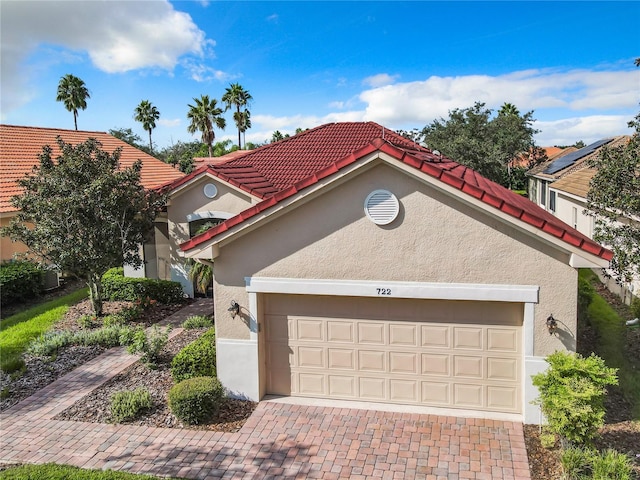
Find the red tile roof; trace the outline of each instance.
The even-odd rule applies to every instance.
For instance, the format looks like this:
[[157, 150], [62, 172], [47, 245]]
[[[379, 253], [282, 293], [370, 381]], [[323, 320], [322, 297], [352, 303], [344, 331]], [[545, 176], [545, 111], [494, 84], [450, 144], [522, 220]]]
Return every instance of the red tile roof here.
[[527, 199], [483, 177], [478, 173], [443, 156], [438, 155], [373, 122], [361, 123], [337, 123], [324, 125], [270, 145], [255, 150], [239, 159], [217, 166], [207, 166], [176, 182], [171, 187], [177, 186], [206, 171], [264, 200], [235, 216], [182, 244], [181, 248], [185, 251], [211, 239], [306, 188], [335, 173], [370, 153], [381, 151], [503, 212], [585, 251], [607, 260], [611, 259], [612, 253]]
[[183, 173], [169, 165], [104, 132], [94, 132], [5, 125], [0, 125], [0, 213], [15, 211], [10, 202], [11, 197], [22, 192], [16, 181], [31, 172], [34, 166], [39, 165], [39, 156], [44, 145], [52, 146], [54, 158], [60, 154], [56, 139], [58, 135], [66, 142], [75, 145], [85, 141], [89, 138], [94, 138], [101, 142], [104, 151], [112, 152], [118, 147], [122, 148], [120, 159], [121, 165], [126, 168], [130, 166], [139, 159], [142, 161], [141, 184], [148, 189], [156, 188], [183, 177]]
[[227, 161], [241, 157], [252, 151], [248, 150], [236, 150], [222, 156], [216, 157], [193, 157], [194, 162], [196, 169], [203, 165], [216, 165], [227, 162]]

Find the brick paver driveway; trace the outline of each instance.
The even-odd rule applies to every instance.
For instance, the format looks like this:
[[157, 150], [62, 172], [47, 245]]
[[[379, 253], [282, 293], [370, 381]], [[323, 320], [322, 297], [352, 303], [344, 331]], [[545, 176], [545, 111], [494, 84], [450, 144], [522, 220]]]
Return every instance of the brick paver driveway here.
[[521, 423], [418, 414], [397, 413], [355, 409], [292, 405], [275, 402], [261, 402], [252, 416], [238, 433], [225, 433], [196, 430], [166, 429], [124, 425], [111, 425], [51, 420], [55, 415], [134, 362], [136, 358], [119, 349], [113, 349], [77, 369], [0, 415], [0, 463], [35, 463], [56, 462], [88, 468], [111, 469], [187, 478], [261, 478], [439, 479], [530, 479]]

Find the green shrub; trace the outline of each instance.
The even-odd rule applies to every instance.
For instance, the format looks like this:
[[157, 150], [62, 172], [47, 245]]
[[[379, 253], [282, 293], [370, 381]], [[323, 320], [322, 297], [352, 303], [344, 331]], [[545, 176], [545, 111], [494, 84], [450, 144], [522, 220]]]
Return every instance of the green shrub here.
[[608, 368], [602, 359], [594, 355], [585, 358], [576, 353], [556, 352], [545, 358], [550, 366], [545, 372], [532, 376], [533, 383], [539, 390], [540, 394], [536, 400], [547, 420], [549, 431], [574, 444], [590, 443], [604, 422], [604, 397], [607, 385], [617, 385], [616, 369]]
[[131, 342], [133, 329], [128, 326], [124, 326], [112, 325], [93, 330], [86, 330], [74, 332], [66, 330], [62, 331], [48, 332], [42, 335], [30, 343], [27, 349], [27, 353], [35, 356], [44, 357], [54, 354], [58, 349], [71, 345], [78, 345], [89, 346], [96, 345], [109, 348], [114, 346], [127, 345]]
[[13, 303], [19, 302], [32, 297], [40, 295], [43, 289], [44, 272], [40, 266], [33, 262], [25, 260], [5, 262], [0, 264], [0, 305], [4, 306]]
[[561, 462], [563, 473], [562, 480], [584, 480], [588, 475], [590, 469], [593, 453], [591, 450], [579, 447], [569, 447], [562, 452], [561, 457]]
[[193, 342], [186, 346], [172, 359], [171, 366], [171, 373], [175, 382], [180, 382], [187, 379], [197, 377], [216, 376], [216, 360], [215, 337], [215, 329], [210, 329]]
[[129, 323], [137, 321], [141, 317], [143, 310], [139, 306], [133, 305], [132, 306], [123, 308], [123, 309], [115, 315], [119, 316], [122, 319], [123, 323]]
[[88, 329], [92, 328], [96, 326], [97, 319], [95, 316], [91, 315], [83, 315], [77, 319], [77, 322], [80, 327], [84, 329]]
[[178, 383], [172, 387], [168, 394], [169, 402], [169, 406], [172, 412], [178, 419], [189, 425], [205, 423], [214, 417], [218, 412], [222, 401], [224, 397], [224, 389], [218, 379], [211, 377], [195, 377]]
[[632, 465], [629, 457], [614, 450], [608, 449], [592, 457], [592, 480], [630, 480], [632, 473]]
[[640, 318], [640, 298], [637, 297], [632, 300], [630, 307], [631, 309], [631, 315], [632, 313], [633, 318]]
[[159, 358], [160, 353], [167, 343], [170, 326], [163, 331], [155, 324], [152, 329], [148, 332], [141, 328], [134, 331], [133, 336], [128, 348], [128, 352], [132, 354], [137, 354], [141, 355], [141, 361], [151, 367], [155, 366]]
[[631, 480], [632, 476], [632, 464], [629, 457], [612, 449], [608, 449], [603, 452], [598, 452], [589, 448], [571, 447], [563, 451], [561, 457], [561, 463], [563, 470], [562, 480]]
[[181, 284], [177, 282], [144, 278], [138, 278], [124, 277], [124, 271], [122, 267], [110, 269], [102, 276], [103, 296], [113, 301], [135, 301], [139, 299], [146, 299], [155, 300], [164, 304], [174, 304], [182, 302], [184, 295]]
[[126, 321], [124, 317], [118, 314], [112, 314], [102, 318], [104, 319], [102, 320], [104, 328], [105, 327], [122, 326], [126, 324]]
[[595, 294], [595, 288], [591, 284], [589, 280], [582, 275], [580, 275], [578, 279], [578, 306], [577, 304], [578, 319], [582, 321], [588, 321], [589, 317], [588, 310], [591, 303]]
[[150, 392], [145, 388], [142, 387], [132, 391], [126, 390], [117, 392], [112, 395], [110, 405], [112, 422], [118, 423], [135, 418], [142, 410], [151, 408], [152, 404]]
[[189, 317], [183, 322], [181, 326], [186, 329], [209, 328], [213, 326], [213, 321], [210, 317], [201, 315], [195, 315]]
[[10, 374], [21, 371], [25, 368], [25, 363], [24, 359], [20, 356], [16, 356], [12, 355], [5, 358], [0, 359], [0, 368], [4, 373]]

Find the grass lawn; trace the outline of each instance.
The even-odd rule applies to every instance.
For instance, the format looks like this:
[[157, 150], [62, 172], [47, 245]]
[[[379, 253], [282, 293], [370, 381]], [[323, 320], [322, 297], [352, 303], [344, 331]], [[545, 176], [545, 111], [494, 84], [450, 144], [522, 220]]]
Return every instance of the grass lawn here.
[[59, 465], [50, 463], [41, 465], [24, 465], [10, 468], [0, 472], [0, 479], [7, 480], [155, 480], [159, 478], [147, 475], [139, 475], [116, 471], [88, 470], [65, 465]]
[[69, 307], [87, 297], [89, 289], [83, 288], [65, 296], [36, 306], [0, 321], [0, 348], [2, 355], [0, 362], [0, 368], [7, 373], [11, 373], [22, 368], [22, 362], [21, 355], [25, 350], [30, 342], [47, 331], [59, 320], [64, 316]]
[[[640, 360], [627, 352], [627, 328], [625, 322], [603, 297], [595, 293], [588, 309], [589, 321], [598, 334], [598, 355], [605, 360], [607, 366], [617, 368], [620, 386], [623, 395], [633, 406], [633, 416], [634, 420], [640, 420]], [[581, 270], [580, 275], [593, 283], [599, 281], [594, 273], [589, 270]]]

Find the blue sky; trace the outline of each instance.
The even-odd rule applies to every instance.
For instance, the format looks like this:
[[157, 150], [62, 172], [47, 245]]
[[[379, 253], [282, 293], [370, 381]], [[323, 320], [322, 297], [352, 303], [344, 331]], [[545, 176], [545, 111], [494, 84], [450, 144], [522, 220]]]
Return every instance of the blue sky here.
[[[79, 129], [105, 131], [111, 128], [131, 128], [144, 140], [148, 136], [133, 119], [133, 109], [144, 98], [156, 105], [162, 115], [152, 135], [157, 148], [196, 138], [187, 133], [187, 105], [203, 93], [219, 99], [230, 82], [238, 82], [252, 94], [252, 129], [247, 132], [246, 141], [265, 142], [276, 129], [286, 133], [332, 121], [375, 121], [394, 129], [420, 128], [456, 108], [465, 108], [480, 100], [495, 110], [508, 101], [524, 112], [534, 110], [540, 145], [569, 144], [631, 132], [625, 124], [638, 113], [640, 98], [640, 69], [632, 64], [640, 54], [640, 2], [417, 2], [358, 2], [104, 1], [1, 1], [1, 123], [73, 129], [73, 116], [55, 98], [59, 78], [69, 72], [83, 79], [91, 94], [86, 110], [79, 112]], [[218, 139], [238, 138], [229, 111], [226, 130], [215, 133]]]

